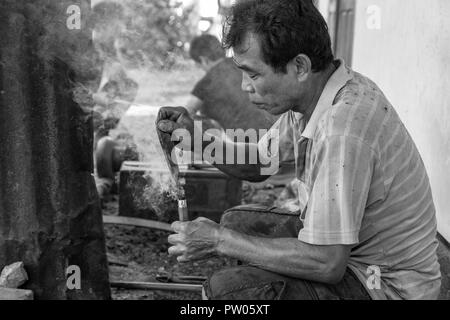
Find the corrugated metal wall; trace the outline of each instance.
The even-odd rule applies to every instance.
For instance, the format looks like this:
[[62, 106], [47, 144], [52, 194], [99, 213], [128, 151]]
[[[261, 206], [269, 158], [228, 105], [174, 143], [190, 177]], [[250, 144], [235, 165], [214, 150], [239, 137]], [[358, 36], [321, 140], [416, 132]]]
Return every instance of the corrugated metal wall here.
[[[110, 294], [102, 218], [92, 174], [92, 120], [88, 109], [84, 109], [73, 100], [74, 89], [77, 83], [85, 83], [95, 77], [85, 60], [91, 60], [91, 31], [86, 24], [90, 9], [89, 1], [47, 0], [31, 1], [23, 0], [3, 0], [0, 4], [0, 106], [0, 269], [6, 265], [18, 261], [24, 261], [30, 280], [25, 287], [33, 290], [37, 299], [108, 299]], [[81, 290], [69, 290], [66, 285], [66, 268], [70, 265], [78, 265], [81, 270]], [[80, 9], [82, 21], [80, 28], [70, 29], [67, 23], [67, 7], [77, 5]]]

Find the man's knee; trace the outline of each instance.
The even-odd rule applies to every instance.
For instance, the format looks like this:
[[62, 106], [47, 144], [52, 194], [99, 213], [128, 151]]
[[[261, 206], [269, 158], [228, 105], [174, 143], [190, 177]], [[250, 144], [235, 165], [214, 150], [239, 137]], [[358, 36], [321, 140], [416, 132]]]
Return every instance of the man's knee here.
[[247, 209], [242, 207], [237, 207], [228, 210], [225, 212], [221, 219], [220, 225], [225, 228], [239, 232], [245, 234], [253, 236], [259, 236], [266, 237], [271, 235], [273, 230], [276, 226], [278, 222], [276, 218], [265, 212], [263, 210], [259, 211], [251, 208]]
[[202, 300], [209, 300], [209, 299], [205, 291], [205, 288], [202, 288]]
[[277, 208], [272, 208], [257, 206], [240, 206], [227, 210], [222, 217], [221, 222], [221, 226], [238, 232], [253, 236], [274, 238], [279, 237], [297, 237], [298, 233], [302, 227], [301, 222], [297, 215], [285, 211]]
[[223, 227], [233, 230], [238, 231], [242, 228], [242, 224], [246, 221], [246, 218], [244, 213], [238, 211], [228, 210], [222, 216], [220, 221], [220, 225]]
[[349, 273], [346, 273], [345, 281], [343, 280], [338, 286], [333, 286], [305, 280], [286, 277], [272, 272], [267, 271], [251, 266], [240, 266], [231, 268], [224, 269], [214, 274], [204, 284], [203, 292], [205, 299], [212, 300], [336, 300], [340, 299], [351, 300], [355, 299], [360, 300], [370, 298], [361, 283], [355, 278], [349, 278]]
[[273, 273], [249, 266], [236, 267], [224, 269], [216, 273], [209, 279], [205, 282], [203, 290], [204, 298], [211, 300], [277, 300], [282, 298], [286, 285], [286, 283], [282, 277]]

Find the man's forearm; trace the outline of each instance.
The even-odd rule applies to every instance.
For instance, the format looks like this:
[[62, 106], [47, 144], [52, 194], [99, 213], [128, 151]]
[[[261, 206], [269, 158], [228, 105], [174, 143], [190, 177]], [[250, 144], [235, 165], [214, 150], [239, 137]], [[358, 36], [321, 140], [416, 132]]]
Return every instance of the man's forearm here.
[[239, 148], [237, 144], [229, 142], [224, 142], [224, 158], [227, 159], [227, 150], [228, 152], [234, 147], [234, 157], [233, 161], [229, 161], [223, 164], [212, 163], [214, 166], [223, 172], [227, 174], [236, 178], [252, 182], [261, 182], [266, 180], [269, 176], [261, 176], [261, 170], [262, 166], [260, 163], [254, 164], [250, 164], [246, 163], [242, 164], [238, 161], [238, 149], [245, 150], [245, 159], [249, 159], [250, 149], [250, 144], [242, 144]]
[[222, 145], [222, 157], [215, 157], [215, 159], [221, 161], [212, 162], [211, 164], [223, 172], [236, 178], [253, 182], [259, 182], [264, 181], [270, 176], [265, 176], [261, 175], [263, 166], [259, 160], [258, 144], [242, 143], [236, 143], [228, 139], [226, 139], [224, 134], [220, 135], [207, 135], [210, 139], [210, 141], [202, 141], [202, 158], [204, 161], [204, 151], [213, 141], [217, 142], [217, 145]]
[[217, 253], [222, 256], [226, 256], [245, 261], [256, 267], [291, 277], [325, 283], [337, 283], [343, 277], [346, 267], [343, 263], [336, 263], [340, 260], [341, 249], [332, 247], [320, 247], [307, 244], [295, 238], [282, 238], [274, 239], [254, 237], [242, 234], [229, 229], [221, 228], [219, 244], [217, 248]]
[[238, 179], [256, 183], [265, 181], [269, 176], [260, 176], [260, 167], [255, 165], [224, 165], [212, 164], [217, 168], [228, 175]]

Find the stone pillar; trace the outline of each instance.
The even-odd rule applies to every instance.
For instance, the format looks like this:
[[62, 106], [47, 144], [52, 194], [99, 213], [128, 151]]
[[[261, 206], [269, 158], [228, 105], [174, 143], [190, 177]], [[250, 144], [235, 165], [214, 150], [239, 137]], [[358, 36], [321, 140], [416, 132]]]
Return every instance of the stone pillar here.
[[[110, 299], [110, 293], [102, 217], [93, 177], [92, 144], [92, 123], [88, 95], [83, 96], [80, 89], [95, 83], [98, 72], [88, 63], [94, 61], [90, 29], [88, 23], [90, 8], [90, 0], [1, 0], [0, 7], [0, 268], [16, 261], [23, 261], [30, 279], [24, 288], [33, 290], [36, 299]], [[81, 270], [81, 290], [71, 290], [66, 287], [66, 268], [76, 264]]]

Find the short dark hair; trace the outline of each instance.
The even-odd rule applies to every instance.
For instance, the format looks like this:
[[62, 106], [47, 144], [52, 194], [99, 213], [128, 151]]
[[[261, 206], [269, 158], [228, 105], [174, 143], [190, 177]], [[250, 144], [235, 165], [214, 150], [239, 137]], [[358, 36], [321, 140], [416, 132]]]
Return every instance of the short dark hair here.
[[286, 72], [287, 63], [299, 54], [306, 54], [311, 59], [313, 72], [324, 71], [333, 60], [333, 56], [330, 37], [327, 24], [322, 16], [311, 0], [248, 0], [237, 2], [232, 8], [230, 13], [225, 22], [223, 32], [223, 46], [227, 49], [236, 48], [242, 45], [245, 38], [249, 33], [256, 35], [261, 47], [262, 60], [277, 72]]
[[225, 57], [225, 52], [222, 46], [220, 41], [213, 35], [206, 34], [194, 38], [190, 44], [190, 48], [189, 53], [192, 59], [200, 64], [200, 57], [203, 56], [208, 58], [213, 61], [216, 61], [224, 57]]

